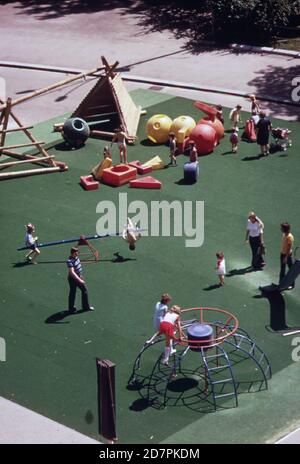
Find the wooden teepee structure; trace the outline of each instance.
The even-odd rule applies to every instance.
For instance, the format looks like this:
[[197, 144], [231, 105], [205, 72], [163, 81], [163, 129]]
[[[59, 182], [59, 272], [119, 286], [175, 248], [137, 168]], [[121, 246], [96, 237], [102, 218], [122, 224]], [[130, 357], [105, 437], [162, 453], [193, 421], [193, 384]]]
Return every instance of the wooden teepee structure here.
[[136, 134], [141, 112], [141, 107], [136, 106], [124, 85], [121, 75], [114, 70], [120, 64], [116, 61], [113, 65], [109, 65], [106, 59], [102, 55], [101, 59], [104, 66], [104, 73], [73, 113], [71, 117], [79, 117], [85, 120], [91, 128], [91, 135], [97, 137], [113, 137], [115, 128], [116, 130], [121, 124], [129, 138], [134, 138]]
[[[46, 142], [37, 140], [29, 129], [32, 129], [32, 126], [24, 126], [12, 110], [12, 101], [9, 97], [6, 102], [0, 101], [2, 110], [0, 114], [0, 155], [6, 155], [17, 160], [0, 163], [0, 180], [18, 177], [28, 176], [32, 175], [64, 171], [68, 169], [67, 164], [54, 160], [54, 156], [50, 156], [49, 154], [43, 146]], [[6, 144], [8, 133], [22, 131], [26, 139], [25, 143], [17, 144]], [[33, 169], [20, 170], [7, 172], [2, 172], [9, 168], [32, 163], [40, 166]], [[38, 156], [31, 155], [17, 152], [16, 150], [27, 147], [35, 147], [38, 153]], [[16, 128], [8, 129], [10, 121], [13, 121], [17, 126]]]

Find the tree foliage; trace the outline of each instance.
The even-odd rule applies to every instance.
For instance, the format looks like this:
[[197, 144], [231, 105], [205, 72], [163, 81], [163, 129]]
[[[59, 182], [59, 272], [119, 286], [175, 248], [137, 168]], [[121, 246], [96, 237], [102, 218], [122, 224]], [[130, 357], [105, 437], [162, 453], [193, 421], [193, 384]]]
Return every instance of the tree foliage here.
[[259, 42], [270, 40], [277, 36], [280, 29], [288, 24], [292, 15], [300, 14], [300, 0], [232, 0], [229, 2], [226, 0], [209, 0], [208, 5], [212, 15], [212, 24], [216, 40], [235, 40], [239, 41], [244, 38], [244, 41]]

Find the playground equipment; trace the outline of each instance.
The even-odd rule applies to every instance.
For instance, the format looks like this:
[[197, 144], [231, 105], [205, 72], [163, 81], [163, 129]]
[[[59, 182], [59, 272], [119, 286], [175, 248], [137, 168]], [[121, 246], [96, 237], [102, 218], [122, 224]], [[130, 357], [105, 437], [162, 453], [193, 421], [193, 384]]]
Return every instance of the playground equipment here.
[[[0, 172], [0, 180], [27, 176], [65, 171], [69, 168], [67, 165], [54, 159], [54, 156], [50, 156], [44, 147], [45, 141], [38, 141], [34, 136], [30, 130], [33, 126], [24, 126], [20, 120], [12, 110], [12, 107], [32, 97], [28, 96], [13, 101], [10, 97], [4, 103], [0, 98], [0, 156], [5, 155], [18, 160], [0, 163], [0, 170], [14, 167], [18, 167], [24, 164], [38, 164], [40, 168], [12, 171], [14, 172]], [[7, 135], [15, 132], [22, 132], [26, 138], [25, 143], [14, 144], [8, 143], [6, 145]], [[41, 155], [37, 157], [32, 154], [27, 154], [22, 152], [25, 147], [33, 147]], [[9, 125], [11, 121], [15, 124], [18, 124], [16, 128], [10, 129]], [[16, 149], [22, 149], [21, 153], [16, 151]]]
[[83, 145], [90, 135], [90, 129], [87, 123], [82, 119], [77, 117], [75, 118], [71, 118], [65, 121], [63, 126], [62, 133], [64, 140], [69, 144], [76, 147]]
[[104, 169], [102, 175], [102, 181], [107, 184], [115, 186], [120, 186], [125, 184], [137, 177], [137, 169], [131, 166], [123, 164], [118, 164], [120, 165], [113, 166], [109, 168]]
[[222, 123], [219, 119], [215, 118], [213, 121], [209, 118], [202, 118], [197, 122], [197, 126], [199, 124], [205, 124], [210, 126], [215, 130], [217, 138], [218, 144], [220, 141], [224, 136], [224, 127]]
[[122, 125], [127, 136], [132, 139], [135, 138], [141, 114], [146, 114], [142, 110], [140, 106], [136, 106], [125, 87], [120, 74], [115, 71], [119, 63], [117, 60], [113, 65], [110, 66], [103, 55], [101, 58], [104, 66], [104, 73], [73, 113], [71, 117], [78, 117], [84, 119], [89, 125], [93, 126], [91, 133], [91, 137], [97, 137], [112, 138], [114, 134], [114, 130]]
[[103, 173], [104, 169], [109, 168], [112, 166], [112, 159], [110, 158], [106, 158], [103, 160], [97, 165], [93, 168], [91, 173], [95, 179], [100, 181], [102, 178]]
[[148, 168], [146, 167], [151, 167], [153, 171], [154, 170], [163, 169], [165, 168], [165, 164], [161, 159], [159, 156], [155, 156], [143, 164], [142, 166]]
[[162, 185], [162, 183], [156, 179], [151, 176], [147, 176], [134, 180], [130, 181], [130, 187], [135, 188], [155, 189], [161, 189]]
[[245, 129], [242, 135], [242, 140], [249, 142], [256, 142], [257, 138], [255, 130], [254, 120], [250, 119], [246, 121], [245, 125]]
[[153, 171], [151, 166], [144, 166], [137, 160], [133, 160], [135, 161], [129, 162], [129, 166], [135, 167], [137, 170], [138, 174], [142, 175], [147, 174]]
[[[246, 331], [240, 328], [237, 318], [228, 311], [215, 308], [190, 308], [182, 310], [181, 324], [185, 337], [174, 339], [173, 344], [177, 352], [171, 356], [168, 367], [162, 363], [163, 355], [163, 349], [157, 350], [160, 343], [164, 340], [164, 336], [157, 335], [146, 341], [140, 350], [134, 363], [132, 373], [128, 382], [128, 387], [132, 390], [138, 390], [142, 398], [151, 406], [158, 409], [168, 406], [183, 405], [201, 412], [215, 411], [221, 407], [227, 407], [238, 406], [238, 394], [242, 392], [253, 392], [268, 388], [268, 381], [271, 377], [271, 367], [267, 357]], [[141, 368], [142, 360], [147, 354], [145, 365], [149, 367], [150, 355], [154, 356], [158, 354], [150, 373]]]
[[94, 180], [94, 177], [91, 175], [87, 176], [81, 176], [80, 179], [80, 183], [86, 191], [87, 190], [97, 190], [99, 187], [99, 182]]
[[184, 149], [184, 142], [186, 138], [190, 133], [192, 129], [196, 126], [196, 123], [192, 117], [188, 116], [180, 116], [176, 118], [175, 118], [171, 126], [170, 131], [175, 133], [175, 136], [177, 140], [177, 146], [179, 153], [182, 153]]
[[198, 154], [199, 155], [204, 155], [212, 153], [218, 142], [216, 132], [213, 128], [206, 124], [199, 124], [190, 132], [189, 139], [195, 142]]
[[184, 182], [190, 184], [197, 182], [199, 175], [199, 164], [196, 160], [196, 162], [186, 162], [184, 165]]
[[152, 142], [156, 144], [162, 144], [168, 141], [170, 129], [172, 124], [172, 121], [170, 117], [164, 114], [156, 114], [151, 117], [148, 121], [146, 125], [146, 131], [148, 139]]
[[[79, 237], [69, 239], [65, 239], [51, 242], [37, 243], [37, 247], [40, 248], [54, 246], [56, 246], [64, 244], [76, 243], [79, 245], [86, 244], [85, 242], [92, 240], [100, 239], [109, 237], [118, 236], [122, 236], [123, 230], [122, 232], [108, 233], [104, 235], [100, 235], [96, 234], [88, 236], [82, 235]], [[17, 248], [17, 251], [21, 251], [30, 249], [31, 248], [27, 246], [23, 247], [25, 246]], [[141, 229], [137, 228], [133, 231], [139, 233], [146, 230], [147, 229]]]
[[[100, 77], [97, 83], [73, 113], [71, 117], [81, 118], [87, 121], [88, 125], [95, 126], [90, 132], [91, 136], [112, 138], [116, 128], [122, 124], [127, 135], [134, 140], [140, 116], [143, 112], [140, 107], [136, 107], [127, 91], [119, 74], [114, 71], [119, 62], [109, 65], [106, 59], [102, 55], [103, 66], [81, 73], [40, 89], [14, 100], [8, 98], [6, 102], [0, 100], [0, 156], [3, 154], [17, 159], [17, 161], [6, 163], [0, 163], [0, 170], [26, 163], [33, 163], [43, 166], [37, 169], [0, 173], [0, 179], [63, 171], [67, 170], [68, 166], [64, 163], [54, 160], [54, 156], [50, 156], [44, 147], [44, 141], [37, 141], [29, 130], [33, 126], [24, 126], [11, 109], [17, 105], [43, 94], [62, 87], [81, 78], [94, 77]], [[22, 131], [28, 139], [27, 143], [5, 145], [7, 133]], [[31, 154], [17, 153], [15, 148], [35, 147], [42, 156], [37, 157]], [[54, 132], [63, 131], [64, 124], [54, 124]], [[17, 124], [17, 128], [9, 129], [10, 118]], [[105, 73], [99, 75], [101, 71]]]

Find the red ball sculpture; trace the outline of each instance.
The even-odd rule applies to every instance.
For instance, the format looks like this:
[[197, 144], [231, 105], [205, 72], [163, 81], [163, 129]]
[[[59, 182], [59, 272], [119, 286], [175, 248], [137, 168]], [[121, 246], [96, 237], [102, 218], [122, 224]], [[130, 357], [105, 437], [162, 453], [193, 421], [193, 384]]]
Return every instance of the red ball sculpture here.
[[197, 124], [195, 128], [190, 132], [189, 136], [189, 140], [194, 140], [197, 148], [198, 155], [205, 155], [211, 153], [214, 149], [218, 142], [217, 134], [213, 127], [207, 124], [201, 124]]
[[213, 120], [209, 118], [202, 118], [196, 123], [199, 124], [207, 124], [211, 126], [216, 132], [217, 136], [217, 138], [218, 144], [223, 137], [224, 137], [224, 127], [221, 121], [216, 118]]

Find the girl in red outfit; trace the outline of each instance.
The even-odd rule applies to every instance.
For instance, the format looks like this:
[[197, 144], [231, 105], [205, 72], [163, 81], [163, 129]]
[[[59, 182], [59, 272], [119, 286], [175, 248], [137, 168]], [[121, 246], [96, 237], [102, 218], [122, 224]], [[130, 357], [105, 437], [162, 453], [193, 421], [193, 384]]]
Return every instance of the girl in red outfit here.
[[166, 341], [164, 357], [162, 361], [163, 364], [168, 365], [169, 358], [170, 354], [174, 354], [176, 352], [173, 348], [171, 352], [171, 340], [175, 339], [174, 330], [178, 330], [180, 338], [185, 336], [181, 327], [180, 318], [181, 310], [179, 306], [172, 306], [166, 313], [161, 323], [160, 324], [159, 331], [158, 335], [165, 334], [166, 338]]

